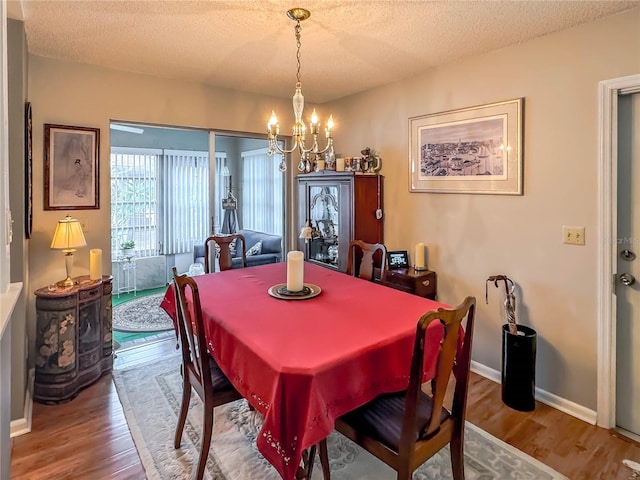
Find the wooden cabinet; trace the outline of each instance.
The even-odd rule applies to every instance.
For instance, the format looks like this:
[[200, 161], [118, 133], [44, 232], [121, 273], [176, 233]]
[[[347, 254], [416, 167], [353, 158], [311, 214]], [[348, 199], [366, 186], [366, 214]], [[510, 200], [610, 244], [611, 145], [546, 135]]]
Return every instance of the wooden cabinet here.
[[103, 275], [102, 280], [92, 281], [87, 275], [75, 278], [73, 287], [60, 287], [56, 285], [36, 290], [36, 347], [34, 399], [44, 403], [57, 403], [70, 400], [76, 396], [80, 389], [94, 382], [104, 373], [110, 371], [113, 365], [112, 338], [112, 277]]
[[428, 270], [418, 271], [412, 268], [402, 268], [398, 269], [387, 270], [386, 279], [386, 285], [393, 288], [434, 300], [436, 299], [437, 291], [437, 280], [436, 273]]
[[360, 175], [350, 172], [320, 171], [303, 175], [297, 176], [299, 206], [297, 221], [297, 233], [309, 222], [312, 229], [312, 238], [307, 242], [299, 238], [298, 249], [305, 252], [305, 259], [314, 263], [341, 271], [346, 271], [349, 242], [354, 239], [359, 239], [369, 243], [383, 243], [383, 219], [376, 216], [376, 211], [383, 212], [383, 177], [379, 175]]

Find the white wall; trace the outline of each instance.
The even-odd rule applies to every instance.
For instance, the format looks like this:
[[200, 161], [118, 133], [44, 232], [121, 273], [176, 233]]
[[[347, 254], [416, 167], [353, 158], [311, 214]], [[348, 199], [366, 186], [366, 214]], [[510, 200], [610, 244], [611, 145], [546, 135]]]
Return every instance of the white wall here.
[[[597, 342], [596, 308], [597, 142], [597, 87], [598, 81], [640, 72], [640, 7], [613, 17], [433, 69], [414, 78], [347, 98], [326, 107], [341, 122], [336, 134], [337, 149], [345, 155], [355, 155], [367, 145], [381, 152], [385, 181], [385, 242], [390, 250], [409, 249], [418, 242], [427, 243], [429, 267], [438, 273], [438, 299], [455, 305], [467, 295], [475, 295], [478, 301], [473, 360], [499, 371], [501, 367], [501, 336], [503, 291], [489, 286], [489, 304], [485, 305], [485, 280], [490, 275], [504, 273], [517, 282], [518, 320], [538, 330], [537, 387], [591, 409], [596, 410]], [[408, 121], [411, 117], [517, 98], [524, 97], [524, 196], [412, 193], [408, 192]], [[561, 244], [561, 225], [582, 225], [586, 227], [586, 246], [570, 246]]]

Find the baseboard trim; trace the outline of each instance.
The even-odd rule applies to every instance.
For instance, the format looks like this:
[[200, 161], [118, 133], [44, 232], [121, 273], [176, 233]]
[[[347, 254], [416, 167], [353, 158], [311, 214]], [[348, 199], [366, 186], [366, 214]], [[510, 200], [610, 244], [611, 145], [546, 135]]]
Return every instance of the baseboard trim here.
[[25, 393], [24, 417], [22, 418], [11, 421], [10, 428], [10, 437], [13, 438], [31, 432], [32, 424], [33, 399], [31, 393], [33, 390], [35, 375], [35, 370], [30, 368], [28, 376], [27, 389]]
[[[535, 399], [538, 401], [590, 424], [595, 425], [597, 420], [597, 412], [553, 394], [536, 387], [535, 390]], [[474, 361], [471, 361], [471, 371], [499, 384], [501, 383], [501, 372]]]

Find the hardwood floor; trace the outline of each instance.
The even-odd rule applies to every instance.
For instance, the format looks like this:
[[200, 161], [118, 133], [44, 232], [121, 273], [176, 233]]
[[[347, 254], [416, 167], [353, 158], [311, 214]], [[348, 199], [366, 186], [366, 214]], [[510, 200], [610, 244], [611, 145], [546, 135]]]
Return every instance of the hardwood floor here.
[[[105, 375], [96, 383], [80, 392], [75, 399], [65, 404], [52, 406], [34, 403], [32, 432], [14, 439], [11, 460], [12, 480], [103, 479], [144, 479], [145, 475], [124, 417], [123, 411], [110, 375]], [[500, 385], [472, 373], [469, 397], [468, 420], [486, 431], [534, 457], [572, 479], [626, 480], [633, 478], [631, 470], [621, 464], [624, 458], [640, 462], [640, 446], [610, 431], [588, 424], [538, 402], [534, 412], [518, 412], [507, 407], [502, 403]], [[171, 338], [118, 352], [114, 368], [122, 368], [175, 353], [176, 340]]]

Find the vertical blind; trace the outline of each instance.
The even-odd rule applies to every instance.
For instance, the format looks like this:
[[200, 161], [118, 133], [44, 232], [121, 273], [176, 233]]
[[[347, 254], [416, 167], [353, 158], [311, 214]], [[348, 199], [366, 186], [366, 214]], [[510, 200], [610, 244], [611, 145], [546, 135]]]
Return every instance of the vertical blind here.
[[140, 257], [167, 254], [191, 252], [194, 244], [202, 243], [209, 233], [209, 163], [208, 152], [111, 147], [111, 210], [112, 254], [117, 257], [122, 241], [135, 240], [135, 254]]
[[283, 181], [284, 176], [279, 170], [279, 156], [269, 156], [266, 149], [258, 149], [240, 153], [243, 161], [242, 198], [240, 205], [242, 212], [242, 224], [243, 228], [275, 234], [282, 235], [284, 230], [283, 207], [284, 188]]
[[159, 163], [162, 151], [158, 149], [112, 147], [111, 152], [111, 244], [113, 256], [117, 255], [123, 242], [133, 240], [135, 244], [136, 255], [141, 257], [157, 255], [160, 247], [158, 241], [158, 228], [159, 208], [158, 199]]
[[164, 214], [163, 223], [164, 253], [181, 253], [192, 252], [194, 244], [201, 244], [208, 235], [209, 229], [209, 159], [208, 152], [202, 152], [175, 150], [163, 150], [163, 210]]

